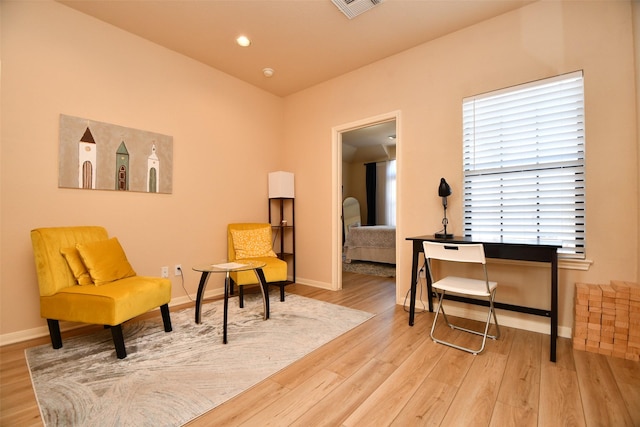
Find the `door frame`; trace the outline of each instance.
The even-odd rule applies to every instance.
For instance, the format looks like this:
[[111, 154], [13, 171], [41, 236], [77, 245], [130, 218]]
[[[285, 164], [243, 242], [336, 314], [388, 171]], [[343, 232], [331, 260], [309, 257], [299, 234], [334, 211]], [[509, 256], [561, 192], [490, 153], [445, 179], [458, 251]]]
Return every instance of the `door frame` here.
[[[401, 150], [397, 149], [401, 139], [401, 129], [400, 122], [401, 114], [399, 110], [393, 111], [336, 126], [332, 128], [332, 241], [332, 290], [342, 290], [342, 166], [342, 133], [384, 122], [395, 120], [396, 126], [396, 192], [397, 196], [396, 207], [396, 231], [400, 222], [399, 209], [400, 202], [399, 191], [401, 179], [400, 167], [401, 163]], [[398, 237], [400, 233], [396, 232], [396, 258], [398, 259], [399, 252]]]

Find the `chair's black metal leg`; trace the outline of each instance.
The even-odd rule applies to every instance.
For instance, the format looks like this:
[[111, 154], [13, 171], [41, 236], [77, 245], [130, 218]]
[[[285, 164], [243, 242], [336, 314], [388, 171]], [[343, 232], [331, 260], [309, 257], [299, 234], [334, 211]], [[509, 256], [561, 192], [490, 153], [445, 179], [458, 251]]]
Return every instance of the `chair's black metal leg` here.
[[239, 306], [240, 308], [244, 308], [244, 286], [238, 285], [239, 293]]
[[169, 308], [168, 304], [163, 304], [160, 308], [162, 316], [164, 327], [165, 332], [170, 332], [172, 331], [172, 327]]
[[125, 347], [123, 334], [122, 329], [122, 325], [121, 324], [110, 327], [113, 339], [113, 341], [115, 346], [116, 352], [118, 359], [124, 359], [127, 355]]
[[280, 284], [280, 301], [283, 302], [285, 301], [285, 284]]
[[47, 319], [47, 321], [53, 349], [58, 349], [62, 347], [62, 341], [60, 329], [58, 320], [51, 319]]

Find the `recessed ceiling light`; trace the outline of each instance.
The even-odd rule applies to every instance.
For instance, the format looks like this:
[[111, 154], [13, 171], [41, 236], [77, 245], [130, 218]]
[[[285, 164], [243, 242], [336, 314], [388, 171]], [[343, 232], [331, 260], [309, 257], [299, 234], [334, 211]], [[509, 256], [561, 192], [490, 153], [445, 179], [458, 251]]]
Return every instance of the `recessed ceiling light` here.
[[271, 68], [264, 68], [262, 71], [264, 76], [267, 77], [272, 77], [274, 73], [274, 70]]
[[250, 46], [251, 42], [251, 40], [246, 36], [242, 35], [237, 38], [236, 41], [239, 46], [246, 47]]

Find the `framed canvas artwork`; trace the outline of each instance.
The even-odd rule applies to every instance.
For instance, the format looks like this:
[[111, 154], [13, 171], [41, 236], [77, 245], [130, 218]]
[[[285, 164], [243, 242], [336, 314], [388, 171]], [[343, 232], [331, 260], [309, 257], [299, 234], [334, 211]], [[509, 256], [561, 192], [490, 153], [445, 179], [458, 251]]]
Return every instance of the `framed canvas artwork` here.
[[60, 114], [59, 154], [59, 188], [70, 188], [158, 193], [172, 193], [173, 147], [173, 138], [166, 135]]

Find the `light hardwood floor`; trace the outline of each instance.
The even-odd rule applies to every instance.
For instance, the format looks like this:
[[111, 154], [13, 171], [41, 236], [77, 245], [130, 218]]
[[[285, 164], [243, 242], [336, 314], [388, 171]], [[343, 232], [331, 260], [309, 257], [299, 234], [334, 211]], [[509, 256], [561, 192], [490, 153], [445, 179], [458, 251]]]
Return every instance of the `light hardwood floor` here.
[[[484, 352], [477, 356], [433, 343], [428, 335], [433, 313], [417, 313], [414, 327], [408, 327], [408, 313], [395, 303], [394, 280], [345, 272], [342, 291], [332, 292], [301, 285], [290, 285], [286, 291], [375, 313], [373, 318], [226, 403], [191, 422], [189, 426], [415, 426], [640, 426], [640, 363], [572, 350], [570, 340], [559, 338], [557, 363], [548, 362], [549, 344], [547, 335], [503, 327], [499, 341], [489, 341]], [[25, 347], [47, 343], [48, 337], [0, 348], [0, 426], [42, 425], [24, 357]], [[443, 328], [438, 331], [467, 346], [477, 338]], [[243, 369], [240, 363], [233, 369]]]

